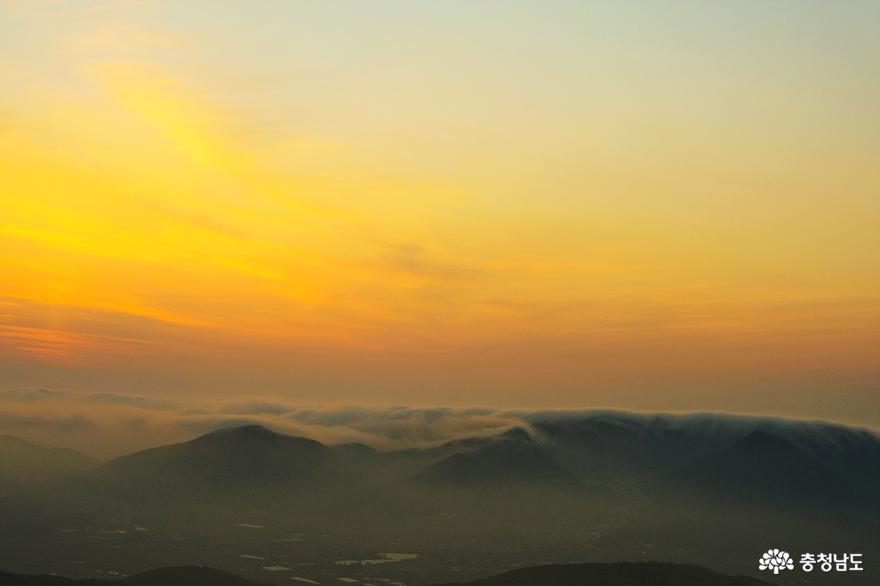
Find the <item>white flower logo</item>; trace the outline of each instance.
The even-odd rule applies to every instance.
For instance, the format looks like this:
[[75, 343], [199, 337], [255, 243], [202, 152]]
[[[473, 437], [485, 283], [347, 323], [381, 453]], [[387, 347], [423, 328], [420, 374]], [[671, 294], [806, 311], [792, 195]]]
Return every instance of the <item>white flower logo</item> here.
[[793, 562], [790, 556], [787, 552], [776, 549], [769, 549], [759, 560], [759, 569], [763, 571], [766, 570], [772, 570], [774, 574], [778, 574], [782, 570], [793, 570]]

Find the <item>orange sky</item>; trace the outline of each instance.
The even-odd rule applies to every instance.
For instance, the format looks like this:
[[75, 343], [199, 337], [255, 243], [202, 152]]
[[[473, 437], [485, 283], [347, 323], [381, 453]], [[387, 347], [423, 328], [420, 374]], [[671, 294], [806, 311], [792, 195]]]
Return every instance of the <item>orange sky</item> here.
[[726, 6], [596, 5], [396, 3], [340, 9], [311, 3], [31, 2], [0, 2], [0, 62], [5, 84], [0, 100], [0, 388], [52, 387], [85, 391], [134, 392], [158, 397], [279, 396], [291, 401], [704, 409], [783, 413], [879, 425], [880, 254], [880, 94], [876, 7], [857, 3]]

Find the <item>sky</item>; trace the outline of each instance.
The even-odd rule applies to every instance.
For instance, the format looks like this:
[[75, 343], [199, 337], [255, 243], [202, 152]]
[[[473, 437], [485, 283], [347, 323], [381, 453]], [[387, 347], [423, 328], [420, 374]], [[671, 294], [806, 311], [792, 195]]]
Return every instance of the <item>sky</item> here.
[[[275, 401], [299, 405], [416, 405], [726, 411], [828, 419], [880, 428], [880, 43], [877, 2], [518, 2], [416, 2], [0, 0], [0, 391], [127, 395], [165, 405]], [[17, 428], [40, 420], [18, 401]]]

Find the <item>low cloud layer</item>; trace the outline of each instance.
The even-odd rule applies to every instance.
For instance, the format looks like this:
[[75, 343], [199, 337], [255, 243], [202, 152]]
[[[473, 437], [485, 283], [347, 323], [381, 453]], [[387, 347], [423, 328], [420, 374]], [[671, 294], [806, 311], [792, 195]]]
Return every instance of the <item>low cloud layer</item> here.
[[238, 401], [203, 403], [193, 400], [179, 403], [120, 393], [81, 393], [43, 389], [0, 391], [0, 434], [14, 435], [43, 445], [71, 447], [98, 457], [106, 458], [165, 443], [184, 440], [224, 427], [259, 423], [280, 432], [310, 437], [326, 443], [360, 442], [381, 449], [394, 449], [429, 446], [460, 437], [493, 434], [523, 423], [520, 413], [482, 408], [427, 407], [297, 406], [269, 398]]
[[[464, 437], [496, 434], [515, 426], [528, 426], [533, 422], [550, 418], [563, 422], [568, 417], [584, 417], [585, 411], [515, 411], [476, 407], [431, 407], [301, 406], [271, 398], [231, 401], [176, 402], [120, 393], [82, 393], [45, 389], [0, 391], [0, 435], [9, 434], [47, 446], [70, 447], [100, 458], [108, 458], [157, 445], [186, 440], [220, 428], [250, 424], [260, 424], [283, 433], [309, 437], [328, 444], [358, 442], [380, 449], [397, 449], [429, 446]], [[692, 414], [686, 417], [655, 414], [591, 411], [591, 416], [624, 423], [649, 418], [670, 425], [730, 426], [733, 421], [721, 422], [716, 415]], [[767, 426], [768, 418], [738, 417], [735, 425]]]

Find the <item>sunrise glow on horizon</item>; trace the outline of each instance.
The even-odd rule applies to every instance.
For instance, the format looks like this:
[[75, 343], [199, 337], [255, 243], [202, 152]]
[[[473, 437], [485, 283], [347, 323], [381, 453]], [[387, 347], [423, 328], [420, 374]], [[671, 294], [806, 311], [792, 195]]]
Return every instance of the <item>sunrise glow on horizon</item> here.
[[244, 11], [230, 2], [32, 2], [0, 1], [0, 162], [0, 388], [57, 387], [86, 391], [128, 391], [153, 396], [278, 396], [301, 401], [750, 411], [833, 418], [880, 428], [876, 389], [880, 367], [880, 193], [880, 41], [876, 34], [878, 4], [856, 2], [739, 4], [558, 2], [553, 16], [524, 3], [351, 3], [257, 2]]

